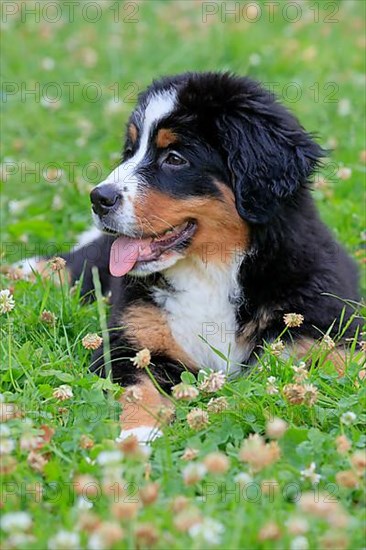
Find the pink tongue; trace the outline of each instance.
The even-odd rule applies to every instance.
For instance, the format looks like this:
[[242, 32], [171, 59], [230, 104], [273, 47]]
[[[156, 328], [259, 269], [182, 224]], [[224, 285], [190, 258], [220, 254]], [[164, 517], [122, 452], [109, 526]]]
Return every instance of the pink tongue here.
[[[122, 276], [129, 272], [134, 266], [138, 258], [151, 251], [150, 246], [151, 238], [143, 239], [135, 239], [123, 236], [121, 236], [114, 241], [111, 247], [109, 268], [112, 275], [116, 277]], [[147, 250], [144, 249], [148, 246]]]

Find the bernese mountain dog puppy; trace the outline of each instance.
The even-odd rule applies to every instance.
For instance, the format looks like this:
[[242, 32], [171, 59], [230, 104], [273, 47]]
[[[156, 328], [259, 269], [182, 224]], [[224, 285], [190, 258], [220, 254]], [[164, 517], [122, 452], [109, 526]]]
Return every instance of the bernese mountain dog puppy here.
[[[341, 315], [344, 323], [355, 313], [352, 303], [359, 299], [356, 266], [320, 220], [313, 201], [309, 179], [325, 153], [289, 111], [255, 81], [226, 73], [187, 73], [155, 81], [142, 95], [128, 122], [126, 139], [121, 164], [91, 192], [93, 219], [100, 232], [99, 237], [65, 256], [73, 280], [83, 278], [83, 294], [93, 293], [92, 266], [98, 267], [103, 293], [111, 292], [112, 309], [109, 322], [110, 364], [113, 380], [125, 387], [138, 386], [143, 405], [132, 419], [127, 411], [124, 418], [125, 436], [133, 432], [142, 440], [150, 437], [158, 411], [164, 401], [143, 369], [137, 369], [131, 360], [140, 349], [149, 348], [151, 355], [151, 371], [162, 389], [167, 392], [179, 382], [184, 369], [195, 371], [203, 367], [235, 374], [245, 372], [261, 353], [265, 342], [273, 342], [284, 329], [283, 315], [292, 311], [303, 315], [305, 321], [298, 327], [286, 332], [287, 354], [302, 355], [325, 333], [337, 337]], [[104, 374], [103, 350], [98, 350], [92, 360], [92, 370]], [[342, 337], [354, 336], [359, 321], [354, 319]]]

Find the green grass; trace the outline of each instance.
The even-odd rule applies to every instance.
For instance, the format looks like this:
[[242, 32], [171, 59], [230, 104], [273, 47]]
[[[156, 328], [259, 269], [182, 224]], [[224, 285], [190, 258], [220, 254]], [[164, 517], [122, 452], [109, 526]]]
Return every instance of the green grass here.
[[[2, 277], [1, 288], [12, 288], [16, 307], [2, 318], [2, 394], [6, 404], [15, 403], [20, 413], [2, 428], [2, 441], [15, 448], [1, 460], [3, 475], [2, 513], [26, 510], [33, 520], [24, 540], [2, 530], [3, 547], [43, 549], [61, 529], [79, 534], [75, 548], [94, 547], [90, 532], [79, 524], [84, 513], [70, 483], [78, 474], [91, 474], [98, 490], [88, 514], [95, 514], [93, 524], [99, 537], [112, 530], [104, 523], [112, 521], [123, 527], [124, 535], [114, 546], [105, 541], [105, 548], [145, 548], [154, 542], [157, 548], [209, 548], [215, 544], [182, 528], [182, 514], [222, 523], [218, 546], [222, 548], [305, 548], [285, 522], [297, 516], [307, 520], [309, 529], [304, 533], [309, 548], [364, 548], [364, 496], [361, 475], [356, 488], [343, 487], [336, 476], [340, 471], [351, 470], [350, 457], [365, 448], [365, 390], [358, 376], [359, 366], [353, 353], [341, 377], [329, 361], [323, 369], [315, 369], [315, 351], [308, 379], [319, 391], [314, 406], [288, 404], [282, 389], [293, 380], [292, 362], [277, 359], [269, 349], [250, 377], [228, 382], [214, 395], [201, 394], [190, 403], [177, 402], [176, 421], [164, 428], [164, 436], [155, 442], [148, 462], [132, 455], [121, 460], [122, 473], [108, 467], [97, 462], [101, 451], [116, 449], [114, 441], [119, 432], [118, 388], [87, 372], [91, 354], [82, 347], [81, 340], [88, 332], [101, 332], [97, 304], [80, 306], [77, 289], [72, 293], [40, 278], [35, 283]], [[67, 7], [61, 2], [63, 20], [51, 24], [52, 12], [41, 15], [39, 23], [31, 13], [24, 19], [11, 15], [3, 26], [2, 78], [6, 85], [2, 99], [3, 128], [6, 138], [2, 145], [2, 245], [4, 260], [10, 262], [46, 249], [49, 242], [59, 251], [75, 241], [77, 234], [90, 225], [88, 190], [115, 166], [126, 119], [140, 90], [156, 76], [188, 70], [230, 69], [271, 84], [308, 130], [317, 132], [321, 144], [335, 149], [317, 180], [315, 195], [323, 218], [362, 266], [364, 250], [364, 162], [361, 157], [364, 133], [363, 72], [364, 2], [297, 2], [303, 12], [297, 24], [285, 20], [282, 1], [271, 23], [265, 3], [260, 3], [263, 12], [256, 24], [230, 17], [222, 23], [219, 12], [203, 23], [201, 2], [148, 2], [119, 4], [119, 21], [115, 22], [113, 7], [118, 3], [105, 1], [99, 22], [87, 22], [75, 8], [75, 22], [67, 22]], [[238, 459], [243, 439], [253, 432], [264, 434], [267, 419], [273, 416], [287, 420], [288, 429], [279, 442], [282, 458], [258, 472], [250, 472], [250, 465]], [[187, 464], [181, 457], [186, 447], [196, 448], [199, 454], [193, 462], [200, 464], [209, 453], [221, 450], [231, 461], [225, 474], [206, 473], [195, 485], [185, 485], [182, 473]], [[113, 502], [141, 500], [140, 489], [149, 483], [148, 479], [160, 483], [157, 502], [139, 507], [137, 518], [117, 520], [112, 514]], [[339, 509], [333, 516], [321, 517], [302, 510], [296, 498], [311, 490], [315, 502], [318, 488], [340, 502]], [[196, 406], [206, 410], [209, 398], [225, 396], [229, 407], [220, 413], [209, 413], [209, 424], [196, 432], [188, 426], [185, 415]], [[47, 461], [39, 472], [28, 461], [27, 437], [40, 435], [40, 426], [50, 426], [55, 434], [36, 453]], [[49, 82], [56, 82], [63, 95], [55, 109], [41, 101], [41, 94], [25, 95], [25, 90], [38, 89], [46, 94]], [[316, 488], [299, 473], [314, 462], [321, 479]], [[53, 396], [53, 390], [63, 383], [72, 386], [73, 397], [60, 403]], [[348, 454], [337, 453], [336, 438], [345, 433], [352, 446]], [[43, 176], [48, 165], [64, 170], [53, 184]], [[262, 540], [261, 529], [270, 522], [278, 524], [272, 540]], [[102, 97], [93, 103], [86, 95], [89, 83], [96, 83]], [[242, 471], [251, 475], [253, 482], [242, 490], [235, 476]], [[54, 327], [41, 322], [40, 315], [46, 309], [58, 317]], [[269, 480], [277, 482], [280, 489], [266, 495], [262, 484]], [[266, 388], [269, 376], [275, 376], [278, 393], [269, 395]], [[357, 416], [351, 425], [343, 424], [341, 417], [350, 410]], [[93, 447], [85, 450], [79, 440], [85, 435], [93, 439]], [[342, 166], [352, 170], [348, 180], [338, 176]], [[135, 23], [126, 21], [134, 5], [138, 6]], [[141, 527], [145, 525], [151, 540], [141, 539]], [[76, 83], [72, 102], [66, 83]], [[187, 500], [184, 511], [182, 502], [172, 502], [183, 494]], [[319, 22], [314, 22], [314, 7], [319, 6]], [[112, 102], [119, 85], [120, 104]], [[127, 494], [117, 494], [118, 480]], [[33, 491], [42, 487], [43, 497]], [[12, 166], [16, 173], [5, 177]], [[8, 94], [18, 85], [19, 93]], [[209, 524], [204, 533], [215, 531]], [[72, 174], [68, 163], [76, 163]], [[292, 102], [296, 90], [300, 99]], [[221, 9], [222, 2], [210, 4]]]

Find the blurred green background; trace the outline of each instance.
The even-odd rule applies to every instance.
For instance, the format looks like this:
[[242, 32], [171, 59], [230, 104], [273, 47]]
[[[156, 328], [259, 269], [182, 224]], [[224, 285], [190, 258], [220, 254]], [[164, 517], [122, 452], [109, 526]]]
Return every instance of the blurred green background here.
[[[156, 77], [188, 70], [230, 70], [254, 77], [276, 92], [284, 103], [295, 112], [307, 130], [317, 133], [320, 144], [333, 150], [322, 171], [315, 179], [315, 193], [323, 218], [361, 263], [364, 244], [365, 103], [364, 84], [365, 2], [358, 0], [336, 1], [258, 2], [145, 1], [118, 2], [106, 0], [85, 2], [2, 2], [2, 98], [3, 130], [1, 183], [2, 201], [2, 233], [8, 258], [13, 261], [17, 255], [33, 255], [35, 243], [69, 243], [91, 223], [88, 190], [101, 180], [118, 162], [125, 123], [140, 91]], [[22, 243], [22, 249], [11, 249], [8, 243]]]

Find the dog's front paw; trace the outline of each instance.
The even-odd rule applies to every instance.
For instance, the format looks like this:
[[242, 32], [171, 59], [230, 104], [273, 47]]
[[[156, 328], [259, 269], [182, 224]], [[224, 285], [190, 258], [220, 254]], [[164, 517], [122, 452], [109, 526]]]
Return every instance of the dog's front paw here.
[[158, 429], [160, 428], [149, 426], [141, 426], [132, 428], [121, 431], [120, 435], [116, 441], [121, 442], [131, 436], [135, 436], [140, 444], [143, 446], [148, 445], [154, 440], [159, 437], [163, 435], [162, 431]]

